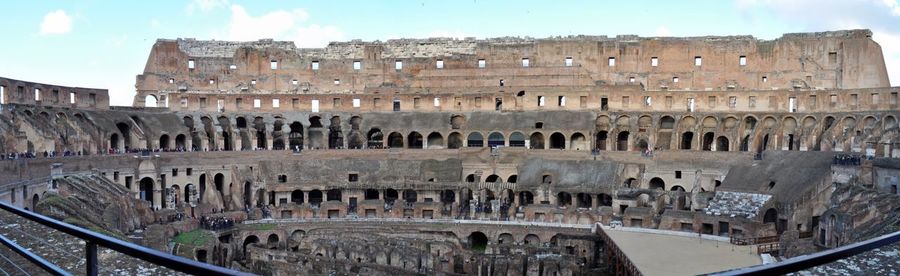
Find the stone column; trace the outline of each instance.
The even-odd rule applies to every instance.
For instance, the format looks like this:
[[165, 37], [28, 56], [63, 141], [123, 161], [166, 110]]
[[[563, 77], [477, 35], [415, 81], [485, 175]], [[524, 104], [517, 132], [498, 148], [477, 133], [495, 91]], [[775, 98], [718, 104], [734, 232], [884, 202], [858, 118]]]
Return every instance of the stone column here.
[[274, 141], [274, 123], [267, 122], [266, 124], [265, 122], [266, 128], [265, 134], [266, 133], [265, 149], [269, 150], [273, 149]]

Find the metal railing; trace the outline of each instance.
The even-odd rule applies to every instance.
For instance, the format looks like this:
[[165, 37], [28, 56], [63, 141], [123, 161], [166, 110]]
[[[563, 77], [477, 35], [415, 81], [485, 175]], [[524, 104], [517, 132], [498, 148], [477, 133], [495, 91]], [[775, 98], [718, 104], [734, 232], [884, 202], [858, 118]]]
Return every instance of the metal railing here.
[[[86, 275], [97, 275], [99, 271], [97, 252], [98, 246], [102, 247], [157, 265], [188, 274], [201, 275], [252, 275], [246, 273], [195, 261], [116, 239], [35, 213], [21, 209], [4, 202], [0, 202], [0, 208], [22, 218], [29, 220], [85, 241]], [[47, 272], [54, 275], [72, 275], [67, 272], [45, 259], [16, 244], [10, 240], [0, 236], [0, 242], [10, 249]]]
[[757, 244], [776, 243], [780, 240], [779, 236], [752, 237], [737, 237], [734, 236], [730, 237], [730, 244], [741, 245], [753, 245]]
[[808, 255], [793, 258], [780, 262], [721, 272], [710, 274], [713, 275], [779, 275], [798, 271], [829, 263], [841, 259], [843, 259], [900, 241], [900, 231], [892, 233], [868, 240]]

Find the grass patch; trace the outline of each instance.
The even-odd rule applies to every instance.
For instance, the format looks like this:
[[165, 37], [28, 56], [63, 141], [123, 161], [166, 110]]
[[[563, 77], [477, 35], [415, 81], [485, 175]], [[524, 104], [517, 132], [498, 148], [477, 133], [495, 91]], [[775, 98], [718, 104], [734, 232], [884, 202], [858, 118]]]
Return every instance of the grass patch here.
[[215, 239], [214, 235], [205, 230], [197, 229], [192, 231], [180, 233], [173, 238], [173, 241], [176, 243], [196, 247], [204, 245], [214, 239]]

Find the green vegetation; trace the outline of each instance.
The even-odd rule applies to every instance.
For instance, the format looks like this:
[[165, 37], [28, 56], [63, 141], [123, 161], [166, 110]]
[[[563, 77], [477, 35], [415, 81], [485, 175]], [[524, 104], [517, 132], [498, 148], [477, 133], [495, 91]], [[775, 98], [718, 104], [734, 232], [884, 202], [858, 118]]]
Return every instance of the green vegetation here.
[[204, 245], [209, 242], [215, 239], [215, 236], [211, 233], [207, 231], [198, 229], [192, 231], [180, 233], [173, 238], [173, 241], [176, 243], [189, 246], [193, 246], [195, 247]]

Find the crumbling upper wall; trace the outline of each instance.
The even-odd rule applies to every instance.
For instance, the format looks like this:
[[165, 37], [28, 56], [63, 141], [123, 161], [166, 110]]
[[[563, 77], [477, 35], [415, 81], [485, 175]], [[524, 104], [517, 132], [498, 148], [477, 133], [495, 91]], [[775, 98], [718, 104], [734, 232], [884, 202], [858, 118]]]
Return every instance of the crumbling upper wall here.
[[659, 37], [617, 36], [573, 36], [538, 39], [509, 37], [484, 39], [452, 39], [448, 38], [406, 39], [366, 42], [361, 41], [333, 42], [324, 48], [296, 48], [292, 42], [267, 39], [249, 42], [203, 41], [192, 39], [158, 40], [152, 49], [144, 73], [137, 77], [138, 92], [134, 104], [143, 107], [143, 97], [178, 92], [210, 94], [231, 94], [252, 91], [263, 94], [283, 94], [314, 91], [318, 93], [345, 94], [376, 88], [403, 88], [437, 92], [461, 88], [496, 88], [503, 79], [504, 85], [525, 88], [546, 85], [579, 88], [607, 85], [639, 85], [646, 90], [735, 90], [740, 91], [818, 89], [841, 89], [887, 87], [889, 83], [880, 46], [872, 40], [870, 30], [849, 30], [817, 33], [787, 34], [775, 40], [760, 40], [750, 36]]
[[65, 107], [71, 107], [83, 109], [109, 109], [109, 97], [108, 90], [102, 89], [71, 87], [49, 84], [38, 83], [0, 77], [0, 103], [7, 104], [24, 104], [44, 106]]

